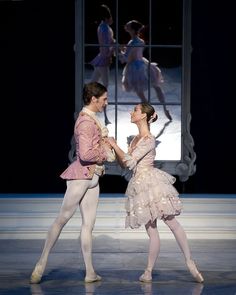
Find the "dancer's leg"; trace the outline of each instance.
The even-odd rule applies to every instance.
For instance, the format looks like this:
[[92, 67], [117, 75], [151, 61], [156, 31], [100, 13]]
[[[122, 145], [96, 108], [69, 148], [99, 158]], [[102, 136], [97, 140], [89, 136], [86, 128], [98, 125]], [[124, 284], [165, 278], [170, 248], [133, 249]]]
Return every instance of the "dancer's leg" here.
[[109, 75], [110, 73], [108, 65], [107, 67], [99, 67], [100, 74], [101, 78], [102, 84], [107, 88], [109, 84]]
[[202, 282], [203, 280], [203, 278], [201, 274], [199, 273], [195, 264], [191, 257], [191, 253], [186, 234], [183, 228], [179, 222], [177, 221], [175, 217], [170, 217], [164, 221], [173, 233], [178, 244], [185, 257], [186, 263], [190, 271], [193, 276], [198, 282]]
[[41, 256], [31, 276], [31, 283], [39, 283], [40, 281], [46, 266], [49, 254], [52, 248], [58, 239], [62, 229], [64, 226], [74, 214], [79, 204], [85, 193], [88, 188], [89, 180], [72, 180], [67, 182], [67, 188], [62, 204], [60, 211], [57, 217], [51, 226], [47, 234], [47, 236]]
[[110, 120], [108, 119], [107, 112], [107, 106], [105, 106], [104, 109], [104, 119], [105, 125], [111, 124]]
[[[109, 84], [109, 77], [110, 71], [109, 66], [105, 67], [99, 67], [100, 74], [101, 76], [101, 80], [104, 86], [107, 88]], [[111, 124], [111, 123], [108, 118], [107, 113], [107, 108], [105, 105], [104, 111], [104, 115], [105, 125]]]
[[183, 228], [179, 222], [177, 221], [175, 217], [170, 217], [169, 219], [163, 220], [170, 229], [172, 231], [179, 246], [184, 255], [186, 261], [190, 260], [191, 258], [191, 254], [187, 238], [186, 234]]
[[98, 82], [101, 77], [101, 75], [99, 67], [94, 67], [94, 72], [93, 70], [92, 76], [90, 81], [93, 82]]
[[136, 91], [137, 96], [140, 98], [143, 103], [148, 102], [146, 97], [143, 91]]
[[85, 264], [86, 272], [85, 282], [90, 282], [102, 279], [95, 273], [92, 261], [92, 230], [93, 230], [96, 218], [96, 212], [98, 204], [99, 191], [99, 187], [98, 182], [95, 187], [88, 189], [84, 197], [80, 203], [80, 209], [82, 218], [81, 237], [81, 247]]
[[169, 110], [167, 110], [166, 106], [165, 97], [164, 93], [161, 87], [159, 86], [154, 86], [154, 88], [156, 92], [157, 96], [159, 100], [163, 105], [164, 112], [167, 118], [171, 121], [172, 119], [171, 114], [170, 116]]
[[151, 221], [147, 224], [145, 226], [147, 233], [149, 237], [149, 245], [148, 260], [146, 269], [144, 273], [140, 278], [140, 281], [151, 281], [152, 279], [152, 271], [160, 251], [160, 241], [159, 234], [157, 229], [156, 220], [153, 222], [151, 222]]
[[160, 242], [159, 233], [157, 229], [156, 220], [152, 223], [150, 222], [146, 225], [145, 226], [147, 233], [149, 237], [149, 249], [148, 258], [147, 269], [151, 271], [152, 271], [153, 267], [154, 267], [155, 263], [160, 251]]

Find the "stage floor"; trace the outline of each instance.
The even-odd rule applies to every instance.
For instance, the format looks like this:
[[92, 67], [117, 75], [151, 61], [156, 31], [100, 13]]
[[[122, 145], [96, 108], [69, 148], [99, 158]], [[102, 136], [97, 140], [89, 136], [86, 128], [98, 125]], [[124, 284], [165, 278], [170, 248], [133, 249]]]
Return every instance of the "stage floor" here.
[[155, 267], [152, 283], [140, 283], [138, 279], [146, 264], [148, 240], [117, 240], [107, 236], [94, 237], [93, 257], [95, 269], [103, 278], [102, 282], [84, 284], [84, 267], [78, 239], [69, 240], [59, 239], [49, 257], [48, 265], [40, 285], [29, 285], [29, 277], [42, 248], [44, 240], [0, 240], [0, 294], [19, 295], [52, 295], [56, 294], [71, 295], [90, 294], [111, 295], [115, 294], [130, 295], [174, 294], [195, 295], [211, 294], [236, 295], [236, 240], [189, 240], [193, 257], [205, 278], [204, 284], [195, 283], [185, 266], [183, 256], [174, 240], [162, 240], [160, 255]]

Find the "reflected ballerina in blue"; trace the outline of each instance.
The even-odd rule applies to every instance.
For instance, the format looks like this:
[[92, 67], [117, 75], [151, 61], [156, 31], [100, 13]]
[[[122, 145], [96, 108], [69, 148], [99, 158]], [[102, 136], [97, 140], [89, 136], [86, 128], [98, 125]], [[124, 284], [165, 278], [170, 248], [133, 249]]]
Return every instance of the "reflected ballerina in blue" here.
[[160, 68], [158, 67], [156, 63], [150, 62], [143, 56], [143, 52], [145, 48], [145, 42], [140, 36], [140, 31], [144, 28], [143, 24], [136, 20], [132, 20], [128, 22], [124, 26], [125, 31], [129, 33], [131, 38], [126, 47], [121, 50], [119, 54], [119, 59], [121, 63], [126, 63], [122, 75], [122, 85], [124, 90], [128, 92], [132, 91], [136, 93], [142, 102], [148, 102], [144, 92], [148, 89], [149, 83], [149, 72], [150, 74], [150, 85], [154, 88], [158, 98], [160, 102], [163, 106], [164, 112], [169, 121], [173, 120], [168, 109], [167, 111], [165, 100], [165, 96], [163, 91], [161, 85], [164, 81]]
[[[107, 88], [109, 84], [110, 68], [114, 54], [114, 43], [115, 45], [114, 33], [111, 27], [113, 20], [112, 15], [110, 9], [107, 5], [103, 4], [98, 8], [98, 15], [100, 18], [100, 23], [97, 29], [97, 35], [98, 41], [100, 45], [99, 52], [96, 56], [90, 63], [94, 68], [91, 79], [91, 82], [97, 82], [101, 81], [103, 85]], [[107, 116], [106, 107], [104, 109], [105, 125], [111, 124]]]

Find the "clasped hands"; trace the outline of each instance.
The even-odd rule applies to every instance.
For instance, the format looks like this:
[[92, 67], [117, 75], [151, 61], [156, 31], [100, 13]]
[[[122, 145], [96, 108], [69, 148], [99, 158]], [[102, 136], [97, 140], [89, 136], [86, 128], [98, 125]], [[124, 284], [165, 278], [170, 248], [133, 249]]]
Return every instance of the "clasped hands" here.
[[114, 140], [116, 144], [116, 142], [115, 139], [110, 137], [105, 137], [101, 140], [103, 140], [103, 143], [106, 148], [107, 152], [107, 160], [108, 162], [112, 162], [115, 161], [116, 158], [115, 153], [113, 149], [113, 146], [114, 142], [113, 144]]
[[103, 139], [106, 145], [107, 144], [112, 150], [116, 144], [117, 146], [117, 143], [114, 137], [106, 137]]

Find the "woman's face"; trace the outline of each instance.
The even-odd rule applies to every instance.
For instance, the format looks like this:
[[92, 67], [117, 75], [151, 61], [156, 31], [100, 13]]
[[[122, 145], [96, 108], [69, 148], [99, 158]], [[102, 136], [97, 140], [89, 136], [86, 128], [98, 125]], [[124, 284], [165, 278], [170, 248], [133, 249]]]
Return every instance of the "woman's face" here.
[[132, 31], [131, 26], [129, 22], [125, 24], [124, 28], [126, 32], [130, 33], [131, 29]]
[[131, 119], [131, 123], [136, 123], [140, 121], [146, 117], [146, 114], [144, 113], [142, 113], [142, 109], [140, 104], [139, 104], [135, 106], [134, 110], [130, 112]]
[[107, 19], [107, 21], [108, 25], [112, 25], [113, 24], [113, 20], [112, 15], [111, 17]]

